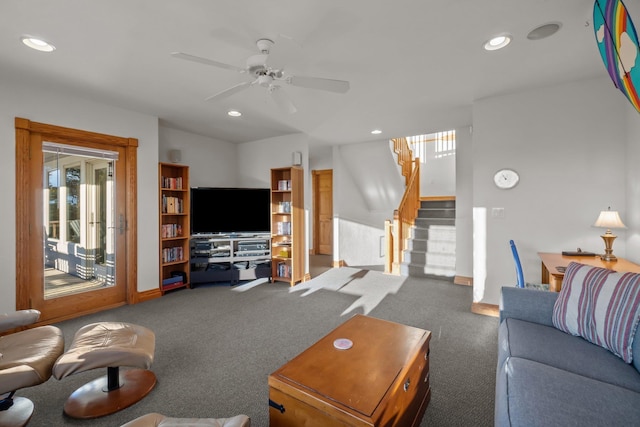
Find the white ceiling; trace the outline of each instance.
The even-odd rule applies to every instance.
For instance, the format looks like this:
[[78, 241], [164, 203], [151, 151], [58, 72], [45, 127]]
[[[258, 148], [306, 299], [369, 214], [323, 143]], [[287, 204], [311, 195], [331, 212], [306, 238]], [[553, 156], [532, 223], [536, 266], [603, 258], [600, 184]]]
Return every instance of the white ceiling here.
[[[593, 0], [268, 0], [179, 0], [1, 0], [0, 5], [0, 76], [53, 88], [158, 117], [163, 125], [231, 142], [242, 142], [301, 132], [309, 135], [319, 143], [341, 144], [433, 132], [471, 123], [471, 106], [475, 100], [526, 89], [606, 75], [591, 27]], [[277, 109], [263, 87], [255, 86], [220, 101], [204, 101], [207, 97], [245, 80], [245, 74], [173, 58], [169, 53], [180, 51], [243, 67], [248, 56], [258, 52], [254, 42], [261, 37], [275, 40], [269, 64], [283, 67], [287, 73], [350, 81], [350, 90], [346, 95], [288, 86], [284, 88], [299, 110], [291, 116]], [[482, 49], [483, 41], [502, 31], [513, 34], [513, 42], [505, 49], [489, 53]], [[39, 53], [21, 44], [21, 35], [44, 37], [58, 48], [52, 53]], [[560, 31], [551, 37], [535, 41], [526, 39], [531, 29], [550, 22], [562, 23]], [[241, 110], [244, 116], [235, 119], [225, 115], [230, 108]], [[384, 130], [380, 137], [369, 134], [374, 127]]]

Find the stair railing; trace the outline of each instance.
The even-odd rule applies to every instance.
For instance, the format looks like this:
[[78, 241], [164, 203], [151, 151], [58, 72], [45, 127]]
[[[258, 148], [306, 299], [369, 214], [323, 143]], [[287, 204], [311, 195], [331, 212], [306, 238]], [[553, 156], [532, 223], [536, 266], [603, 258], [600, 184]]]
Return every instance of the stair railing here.
[[394, 151], [397, 156], [397, 161], [401, 168], [401, 172], [405, 179], [405, 185], [408, 186], [409, 181], [411, 174], [413, 170], [413, 153], [409, 146], [407, 139], [403, 137], [404, 138], [398, 138], [392, 139], [394, 146]]
[[406, 185], [405, 191], [399, 206], [394, 212], [393, 223], [389, 220], [385, 221], [386, 256], [385, 261], [385, 272], [396, 275], [400, 275], [400, 266], [403, 261], [407, 240], [410, 236], [410, 231], [415, 222], [420, 204], [420, 163], [419, 159], [413, 159], [413, 155], [411, 150], [408, 145], [406, 138], [393, 139], [394, 145], [394, 150], [398, 155], [398, 162], [402, 169], [402, 173], [405, 177]]

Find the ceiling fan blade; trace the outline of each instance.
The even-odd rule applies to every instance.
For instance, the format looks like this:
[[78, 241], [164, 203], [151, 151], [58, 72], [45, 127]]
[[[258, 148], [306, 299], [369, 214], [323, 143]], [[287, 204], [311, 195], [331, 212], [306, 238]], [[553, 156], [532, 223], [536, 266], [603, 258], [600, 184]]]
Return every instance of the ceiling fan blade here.
[[298, 76], [289, 76], [286, 80], [290, 85], [308, 88], [329, 91], [339, 93], [345, 93], [349, 90], [350, 86], [348, 81], [312, 77]]
[[249, 87], [254, 83], [248, 82], [242, 82], [211, 96], [207, 97], [204, 101], [208, 101], [216, 99], [222, 99], [230, 96], [245, 89]]
[[269, 92], [276, 105], [283, 111], [289, 114], [296, 113], [297, 109], [286, 93], [278, 86], [269, 86]]
[[232, 65], [223, 63], [209, 59], [188, 54], [180, 52], [172, 52], [171, 55], [176, 58], [182, 59], [207, 65], [210, 65], [225, 69], [241, 72], [245, 72], [245, 69]]

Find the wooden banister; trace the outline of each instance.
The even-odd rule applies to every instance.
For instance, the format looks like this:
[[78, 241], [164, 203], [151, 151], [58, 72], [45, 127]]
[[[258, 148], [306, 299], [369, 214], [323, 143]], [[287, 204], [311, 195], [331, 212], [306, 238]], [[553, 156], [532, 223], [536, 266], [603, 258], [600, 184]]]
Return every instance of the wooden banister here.
[[406, 246], [406, 241], [410, 234], [410, 229], [414, 225], [420, 205], [420, 163], [418, 158], [414, 160], [412, 152], [408, 145], [406, 138], [392, 139], [394, 146], [394, 151], [398, 157], [398, 162], [402, 169], [402, 173], [405, 178], [406, 186], [404, 194], [399, 206], [394, 212], [393, 223], [389, 220], [385, 221], [386, 256], [385, 263], [385, 273], [400, 275], [400, 264], [402, 263]]
[[407, 139], [403, 137], [404, 138], [397, 138], [392, 140], [394, 144], [394, 151], [396, 154], [398, 163], [401, 167], [402, 174], [405, 178], [405, 185], [408, 185], [410, 175], [411, 175], [413, 167], [413, 153], [409, 146]]

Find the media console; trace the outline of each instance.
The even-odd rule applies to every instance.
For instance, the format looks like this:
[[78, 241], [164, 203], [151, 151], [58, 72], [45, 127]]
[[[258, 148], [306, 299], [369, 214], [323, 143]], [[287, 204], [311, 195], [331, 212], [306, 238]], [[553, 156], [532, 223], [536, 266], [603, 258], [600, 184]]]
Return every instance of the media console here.
[[252, 280], [271, 277], [271, 245], [269, 233], [243, 233], [226, 235], [220, 234], [197, 234], [191, 236], [190, 245], [190, 279], [192, 286], [199, 283], [228, 282], [235, 284], [241, 281]]

